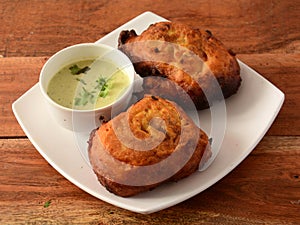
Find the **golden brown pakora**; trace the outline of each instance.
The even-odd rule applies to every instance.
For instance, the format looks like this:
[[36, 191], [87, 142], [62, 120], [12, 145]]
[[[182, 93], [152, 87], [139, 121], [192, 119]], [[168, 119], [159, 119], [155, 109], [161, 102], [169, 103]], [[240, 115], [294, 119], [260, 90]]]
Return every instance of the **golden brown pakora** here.
[[211, 155], [211, 151], [209, 141], [207, 135], [200, 129], [195, 124], [177, 104], [171, 101], [155, 96], [148, 95], [143, 98], [128, 109], [102, 125], [91, 133], [89, 143], [89, 158], [94, 171], [100, 182], [106, 189], [115, 194], [121, 196], [126, 197], [150, 190], [167, 181], [177, 181], [190, 175], [198, 169], [200, 164], [204, 163]]
[[120, 33], [118, 43], [118, 48], [126, 54], [130, 58], [134, 65], [136, 71], [140, 76], [148, 78], [144, 81], [143, 86], [145, 93], [162, 96], [179, 103], [185, 108], [188, 107], [187, 102], [187, 97], [189, 97], [195, 105], [197, 109], [203, 109], [208, 107], [216, 100], [221, 100], [230, 96], [236, 93], [241, 83], [240, 68], [234, 53], [226, 48], [218, 39], [213, 36], [211, 32], [198, 29], [194, 29], [184, 24], [176, 22], [159, 22], [151, 25], [138, 36], [134, 30], [125, 30]]

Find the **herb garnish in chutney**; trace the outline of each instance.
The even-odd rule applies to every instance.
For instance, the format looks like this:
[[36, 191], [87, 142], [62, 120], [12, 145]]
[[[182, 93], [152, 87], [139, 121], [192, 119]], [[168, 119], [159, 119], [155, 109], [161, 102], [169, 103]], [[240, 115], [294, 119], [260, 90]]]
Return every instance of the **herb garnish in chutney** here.
[[76, 97], [75, 100], [75, 106], [84, 106], [88, 104], [90, 102], [92, 104], [94, 104], [96, 100], [95, 95], [95, 91], [90, 92], [88, 91], [83, 87], [82, 88], [82, 92], [79, 93], [79, 97]]
[[[105, 78], [101, 77], [99, 77], [96, 81], [97, 84], [92, 91], [87, 91], [85, 87], [82, 87], [82, 92], [80, 92], [78, 97], [75, 98], [75, 104], [76, 106], [80, 106], [80, 105], [84, 106], [88, 103], [94, 104], [98, 98], [99, 97], [103, 97], [104, 98], [108, 95], [109, 91], [109, 87]], [[85, 86], [86, 84], [81, 78], [80, 80]], [[97, 95], [98, 92], [98, 96]]]
[[77, 64], [75, 64], [71, 66], [70, 65], [69, 69], [73, 75], [78, 75], [82, 73], [85, 73], [89, 70], [91, 69], [87, 66], [83, 67], [84, 68], [79, 68]]
[[97, 60], [83, 60], [64, 67], [55, 74], [49, 83], [47, 91], [49, 96], [56, 102], [61, 105], [69, 108], [80, 109], [90, 109], [102, 107], [110, 104], [118, 98], [126, 89], [129, 85], [129, 77], [121, 70], [116, 67], [112, 62]]
[[102, 77], [98, 77], [100, 78], [97, 80], [96, 79], [97, 85], [96, 87], [99, 91], [100, 89], [99, 97], [106, 97], [108, 93], [109, 89], [109, 87], [106, 79]]

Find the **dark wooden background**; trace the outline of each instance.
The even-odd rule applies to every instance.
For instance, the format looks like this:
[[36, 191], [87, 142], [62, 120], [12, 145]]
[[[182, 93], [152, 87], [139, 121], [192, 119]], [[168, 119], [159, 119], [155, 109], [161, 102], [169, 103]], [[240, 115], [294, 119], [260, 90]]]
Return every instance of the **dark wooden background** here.
[[[141, 0], [137, 1], [123, 0], [102, 1], [98, 0], [51, 0], [47, 1], [29, 0], [0, 0], [0, 155], [0, 224], [192, 224], [300, 224], [300, 53], [300, 2], [296, 0], [237, 1], [225, 0], [208, 1], [210, 0], [161, 1]], [[34, 148], [23, 132], [12, 113], [11, 104], [38, 81], [40, 69], [48, 58], [57, 51], [67, 46], [84, 42], [94, 42], [121, 25], [145, 11], [152, 11], [170, 20], [184, 22], [194, 27], [209, 29], [230, 48], [237, 53], [237, 57], [261, 74], [285, 93], [286, 98], [283, 107], [274, 123], [263, 139], [249, 156], [232, 172], [216, 184], [194, 197], [171, 208], [149, 215], [138, 214], [121, 209], [96, 199], [73, 185], [51, 167]], [[51, 199], [50, 207], [44, 208], [44, 203]]]

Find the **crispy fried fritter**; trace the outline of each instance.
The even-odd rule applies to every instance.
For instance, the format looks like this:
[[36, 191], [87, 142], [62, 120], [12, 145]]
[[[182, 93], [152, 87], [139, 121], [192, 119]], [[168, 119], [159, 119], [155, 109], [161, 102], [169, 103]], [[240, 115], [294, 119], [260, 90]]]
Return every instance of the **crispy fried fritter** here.
[[200, 129], [193, 122], [179, 106], [172, 102], [159, 97], [151, 96], [146, 96], [130, 107], [127, 111], [120, 114], [108, 122], [101, 125], [99, 129], [92, 132], [90, 136], [89, 145], [89, 156], [93, 169], [102, 185], [106, 187], [109, 191], [117, 195], [126, 197], [150, 190], [167, 181], [176, 181], [188, 176], [198, 169], [200, 162], [203, 163], [209, 158], [211, 153], [207, 135]]
[[[239, 65], [232, 51], [228, 51], [222, 43], [214, 37], [210, 31], [205, 31], [197, 29], [193, 29], [188, 26], [181, 23], [173, 22], [161, 22], [148, 26], [150, 27], [139, 35], [133, 30], [121, 32], [119, 38], [119, 49], [125, 53], [133, 62], [136, 72], [143, 77], [149, 77], [143, 86], [146, 93], [163, 96], [175, 101], [180, 99], [179, 103], [185, 102], [185, 100], [180, 92], [185, 92], [192, 100], [198, 109], [207, 108], [215, 100], [226, 98], [237, 92], [241, 82], [240, 71]], [[156, 79], [158, 77], [168, 78], [166, 80]]]

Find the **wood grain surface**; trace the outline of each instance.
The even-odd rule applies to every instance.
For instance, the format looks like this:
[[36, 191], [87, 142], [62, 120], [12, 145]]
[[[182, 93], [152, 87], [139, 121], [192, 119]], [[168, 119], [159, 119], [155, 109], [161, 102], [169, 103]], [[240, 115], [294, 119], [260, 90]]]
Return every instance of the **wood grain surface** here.
[[[281, 1], [277, 0], [255, 1], [210, 0], [162, 1], [142, 0], [138, 1], [122, 0], [105, 1], [99, 0], [51, 0], [47, 1], [29, 0], [0, 0], [0, 136], [0, 224], [187, 224], [300, 224], [300, 44], [300, 4], [299, 0]], [[247, 158], [227, 176], [211, 187], [192, 198], [170, 208], [148, 215], [137, 214], [111, 205], [93, 197], [72, 184], [51, 167], [32, 145], [15, 119], [11, 107], [12, 103], [37, 82], [41, 68], [48, 58], [60, 49], [73, 44], [85, 42], [94, 42], [121, 25], [145, 11], [152, 11], [170, 20], [184, 22], [194, 27], [208, 29], [229, 48], [236, 52], [238, 58], [258, 72], [285, 93], [285, 101], [278, 116], [264, 138]], [[49, 207], [43, 207], [48, 201]]]

